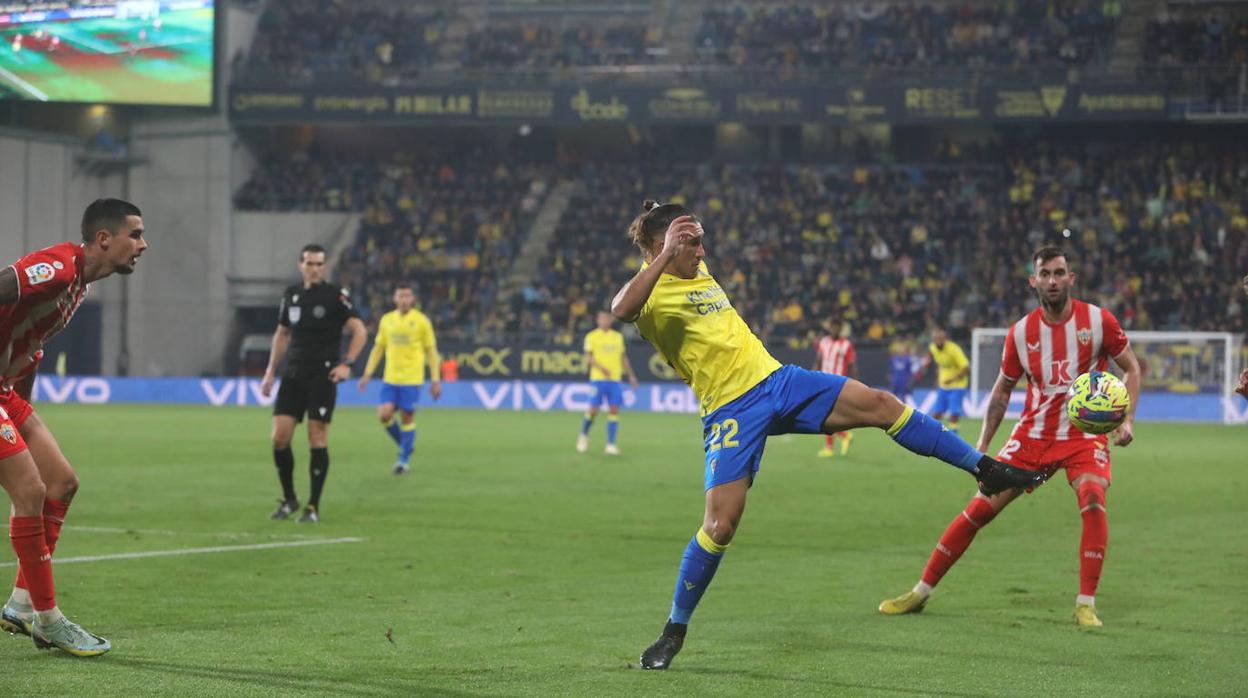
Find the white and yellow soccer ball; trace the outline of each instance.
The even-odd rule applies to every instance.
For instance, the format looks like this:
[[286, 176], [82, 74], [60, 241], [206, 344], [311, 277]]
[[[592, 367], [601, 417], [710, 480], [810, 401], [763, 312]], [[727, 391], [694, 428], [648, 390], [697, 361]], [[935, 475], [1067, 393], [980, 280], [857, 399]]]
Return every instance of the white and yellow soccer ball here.
[[1093, 371], [1079, 376], [1070, 387], [1067, 397], [1067, 414], [1072, 424], [1081, 431], [1090, 434], [1106, 434], [1116, 429], [1123, 423], [1130, 407], [1130, 397], [1125, 385], [1119, 378], [1110, 373], [1099, 371]]

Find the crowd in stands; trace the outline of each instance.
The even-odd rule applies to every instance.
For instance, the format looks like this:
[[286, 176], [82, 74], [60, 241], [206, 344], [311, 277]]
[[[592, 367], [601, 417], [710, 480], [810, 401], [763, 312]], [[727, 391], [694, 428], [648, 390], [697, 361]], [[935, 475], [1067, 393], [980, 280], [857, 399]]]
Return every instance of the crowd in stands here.
[[1248, 7], [1236, 7], [1230, 4], [1204, 7], [1165, 7], [1157, 17], [1147, 25], [1143, 44], [1144, 60], [1147, 64], [1168, 65], [1220, 65], [1248, 63]]
[[1103, 61], [1108, 58], [1122, 3], [1085, 0], [1016, 0], [1008, 2], [978, 4], [878, 3], [761, 5], [706, 9], [695, 34], [703, 61], [737, 66], [806, 67], [830, 69], [870, 67], [1061, 68]]
[[658, 28], [635, 23], [600, 26], [589, 24], [558, 29], [536, 23], [489, 25], [468, 35], [460, 64], [468, 68], [540, 69], [644, 64], [653, 62], [654, 51], [662, 40], [662, 31]]
[[[363, 226], [339, 273], [373, 315], [387, 308], [392, 281], [413, 278], [436, 325], [478, 340], [510, 334], [574, 344], [642, 261], [625, 232], [646, 197], [683, 203], [704, 218], [709, 265], [741, 314], [768, 340], [803, 345], [831, 319], [848, 321], [861, 339], [882, 341], [921, 335], [935, 322], [960, 334], [975, 326], [1004, 327], [1034, 306], [1026, 281], [1030, 252], [1044, 242], [1058, 242], [1071, 250], [1081, 297], [1112, 309], [1128, 329], [1248, 331], [1248, 303], [1236, 283], [1248, 264], [1248, 147], [1138, 144], [1127, 146], [1010, 148], [994, 161], [916, 165], [714, 164], [657, 166], [611, 163], [558, 167], [360, 165], [348, 208], [363, 211]], [[579, 181], [580, 192], [567, 207], [538, 275], [512, 295], [500, 295], [500, 282], [554, 173]], [[273, 193], [266, 202], [304, 196], [327, 201], [323, 189], [343, 186], [329, 178], [302, 184], [294, 177], [243, 188]], [[283, 182], [298, 188], [279, 194]]]

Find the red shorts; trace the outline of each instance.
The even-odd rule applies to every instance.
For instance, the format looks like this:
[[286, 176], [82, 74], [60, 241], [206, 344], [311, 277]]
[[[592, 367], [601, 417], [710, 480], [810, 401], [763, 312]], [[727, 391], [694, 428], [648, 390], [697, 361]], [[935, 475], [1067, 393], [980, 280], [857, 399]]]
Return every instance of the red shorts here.
[[33, 412], [33, 407], [13, 390], [0, 393], [0, 459], [11, 457], [25, 451], [27, 447], [19, 430]]
[[1099, 436], [1091, 439], [1083, 438], [1068, 440], [1036, 440], [1023, 437], [1010, 439], [998, 453], [997, 459], [1008, 464], [1024, 469], [1055, 474], [1058, 469], [1065, 469], [1068, 482], [1072, 482], [1080, 476], [1086, 474], [1095, 475], [1111, 481], [1111, 462], [1107, 436]]

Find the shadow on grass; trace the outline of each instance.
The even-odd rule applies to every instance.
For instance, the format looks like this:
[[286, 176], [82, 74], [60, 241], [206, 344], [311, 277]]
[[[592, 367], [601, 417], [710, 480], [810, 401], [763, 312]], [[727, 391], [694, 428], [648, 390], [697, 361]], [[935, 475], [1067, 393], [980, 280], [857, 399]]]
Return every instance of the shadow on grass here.
[[431, 695], [472, 698], [487, 695], [449, 688], [446, 684], [428, 685], [412, 679], [393, 677], [385, 680], [352, 678], [338, 678], [319, 674], [321, 667], [309, 666], [307, 673], [297, 673], [246, 668], [235, 668], [219, 665], [204, 665], [125, 657], [110, 657], [104, 661], [107, 665], [168, 676], [172, 680], [191, 678], [237, 684], [239, 689], [247, 687], [263, 690], [290, 690], [319, 695], [356, 696], [367, 698], [378, 696], [413, 695]]

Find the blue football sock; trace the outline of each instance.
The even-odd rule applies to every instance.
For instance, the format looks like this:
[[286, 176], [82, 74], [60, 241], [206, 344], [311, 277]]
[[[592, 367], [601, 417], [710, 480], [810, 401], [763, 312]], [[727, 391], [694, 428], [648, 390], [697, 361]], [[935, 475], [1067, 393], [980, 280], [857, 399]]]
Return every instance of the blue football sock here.
[[408, 463], [413, 452], [416, 433], [416, 427], [414, 421], [413, 423], [401, 425], [400, 430], [401, 432], [399, 444], [399, 461], [402, 463]]
[[615, 444], [618, 431], [618, 415], [608, 415], [607, 434], [607, 444]]
[[938, 421], [906, 405], [902, 414], [887, 432], [895, 441], [915, 453], [926, 456], [932, 456], [971, 473], [977, 472], [979, 462], [984, 456], [955, 433], [947, 429]]
[[400, 443], [400, 429], [398, 420], [391, 418], [391, 420], [385, 424], [384, 428], [388, 435], [394, 440], [396, 444]]
[[688, 624], [693, 612], [710, 583], [723, 556], [724, 552], [728, 546], [716, 544], [703, 529], [699, 528], [698, 532], [689, 542], [684, 553], [676, 582], [670, 620], [675, 623]]
[[581, 435], [586, 436], [588, 435], [594, 419], [595, 418], [588, 413], [587, 412], [583, 419], [581, 430]]

